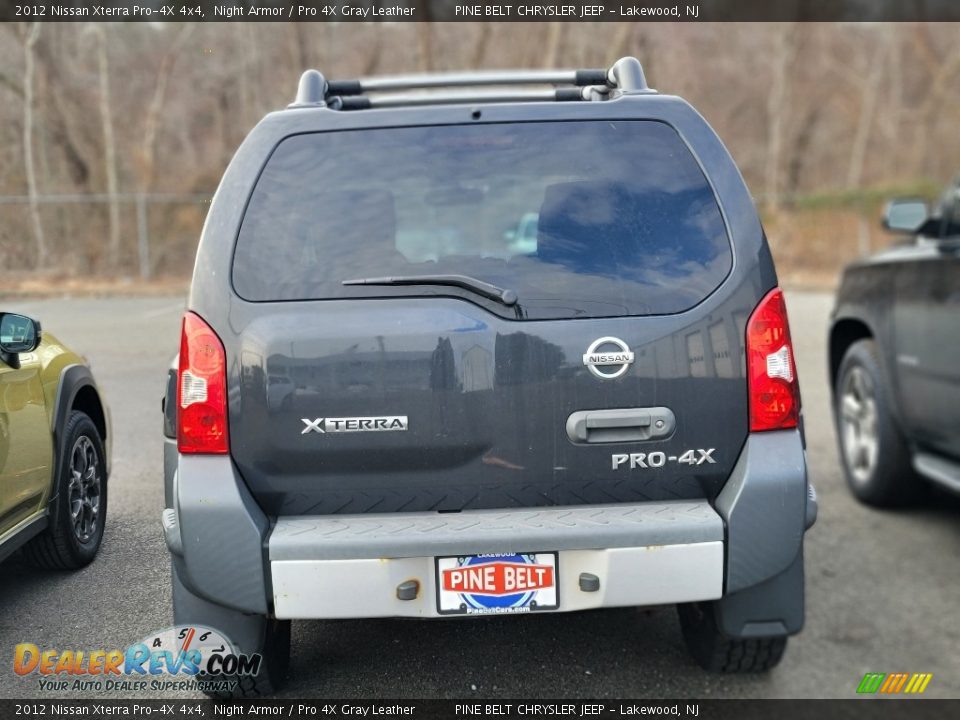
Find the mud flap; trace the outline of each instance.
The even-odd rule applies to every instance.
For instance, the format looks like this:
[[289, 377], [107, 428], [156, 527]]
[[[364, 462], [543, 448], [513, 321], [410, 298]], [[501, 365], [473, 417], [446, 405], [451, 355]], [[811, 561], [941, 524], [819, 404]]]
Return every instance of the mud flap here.
[[795, 559], [785, 571], [758, 584], [728, 595], [714, 602], [715, 617], [720, 631], [732, 638], [748, 638], [775, 637], [795, 634], [801, 631], [804, 623], [804, 579], [803, 554], [802, 547]]
[[174, 624], [178, 626], [183, 625], [200, 625], [217, 630], [233, 643], [235, 649], [242, 653], [253, 653], [260, 652], [263, 646], [267, 620], [264, 615], [248, 614], [213, 603], [195, 594], [181, 581], [181, 571], [177, 568], [183, 561], [178, 558], [173, 558], [171, 568]]

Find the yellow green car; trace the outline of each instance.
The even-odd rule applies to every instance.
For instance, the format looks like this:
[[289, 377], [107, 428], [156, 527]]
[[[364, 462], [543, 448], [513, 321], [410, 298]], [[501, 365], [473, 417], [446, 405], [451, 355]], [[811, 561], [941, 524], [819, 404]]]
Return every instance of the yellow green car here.
[[107, 506], [107, 480], [109, 472], [109, 415], [86, 361], [48, 333], [42, 333], [39, 322], [22, 315], [0, 312], [0, 562], [19, 549], [32, 564], [51, 569], [77, 569], [93, 561], [102, 542]]

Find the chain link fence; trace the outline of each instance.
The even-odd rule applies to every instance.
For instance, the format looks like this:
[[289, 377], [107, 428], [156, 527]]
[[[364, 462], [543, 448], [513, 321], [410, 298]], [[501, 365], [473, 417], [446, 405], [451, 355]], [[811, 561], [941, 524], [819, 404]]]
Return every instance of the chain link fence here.
[[[212, 194], [123, 193], [113, 196], [105, 194], [58, 194], [40, 195], [35, 198], [47, 249], [46, 267], [38, 267], [36, 239], [30, 216], [30, 197], [25, 195], [0, 196], [0, 267], [9, 272], [26, 270], [70, 276], [89, 275], [136, 275], [145, 280], [157, 275], [186, 276], [191, 272], [195, 250]], [[117, 203], [119, 242], [115, 252], [111, 251], [110, 203]]]

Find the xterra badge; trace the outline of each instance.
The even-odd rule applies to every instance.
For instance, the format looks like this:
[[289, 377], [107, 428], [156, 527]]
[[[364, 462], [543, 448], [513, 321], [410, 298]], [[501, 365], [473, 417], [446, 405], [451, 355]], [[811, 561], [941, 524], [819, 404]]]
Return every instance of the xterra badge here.
[[635, 357], [633, 353], [625, 342], [616, 337], [606, 336], [598, 339], [591, 343], [583, 357], [583, 363], [593, 375], [602, 379], [614, 379], [623, 375], [634, 361]]
[[303, 417], [302, 421], [306, 426], [300, 434], [304, 435], [313, 432], [323, 434], [331, 433], [362, 432], [404, 431], [408, 429], [408, 416], [386, 416], [383, 417], [319, 418], [312, 420]]

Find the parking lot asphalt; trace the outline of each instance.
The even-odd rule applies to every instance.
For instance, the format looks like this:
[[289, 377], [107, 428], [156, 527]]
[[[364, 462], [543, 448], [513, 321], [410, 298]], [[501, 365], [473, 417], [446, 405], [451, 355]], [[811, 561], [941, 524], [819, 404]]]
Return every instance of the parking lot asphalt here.
[[[960, 698], [960, 625], [956, 621], [960, 588], [960, 499], [935, 491], [919, 507], [881, 512], [858, 505], [844, 488], [829, 411], [825, 340], [831, 297], [825, 294], [791, 292], [788, 301], [803, 397], [810, 472], [820, 498], [820, 517], [806, 541], [807, 615], [805, 632], [790, 641], [783, 663], [768, 675], [741, 677], [707, 675], [687, 657], [673, 607], [450, 621], [382, 620], [294, 622], [290, 676], [281, 697], [482, 698], [586, 697], [806, 698], [850, 698], [865, 672], [933, 672], [926, 696]], [[38, 571], [15, 556], [0, 565], [0, 697], [91, 697], [97, 693], [43, 692], [35, 675], [20, 678], [12, 672], [14, 646], [22, 641], [57, 650], [122, 648], [171, 623], [168, 557], [159, 526], [163, 504], [160, 401], [166, 368], [177, 346], [183, 301], [178, 298], [21, 300], [3, 303], [2, 310], [25, 312], [41, 320], [45, 328], [88, 357], [112, 411], [114, 439], [107, 528], [101, 554], [91, 566], [74, 574]], [[138, 697], [162, 697], [154, 691]]]

